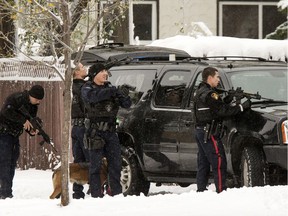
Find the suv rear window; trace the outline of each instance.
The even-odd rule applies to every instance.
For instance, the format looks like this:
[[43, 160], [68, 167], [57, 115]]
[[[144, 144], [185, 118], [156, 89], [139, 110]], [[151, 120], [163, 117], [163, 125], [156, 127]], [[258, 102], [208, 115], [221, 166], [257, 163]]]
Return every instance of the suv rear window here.
[[115, 70], [111, 69], [110, 71], [112, 75], [109, 79], [109, 80], [113, 85], [118, 86], [125, 84], [128, 84], [133, 87], [136, 87], [135, 91], [130, 91], [130, 96], [132, 100], [133, 105], [137, 103], [146, 93], [149, 89], [151, 89], [153, 81], [155, 78], [156, 70], [151, 70], [147, 69], [143, 70], [139, 69], [139, 70], [135, 69], [131, 70]]

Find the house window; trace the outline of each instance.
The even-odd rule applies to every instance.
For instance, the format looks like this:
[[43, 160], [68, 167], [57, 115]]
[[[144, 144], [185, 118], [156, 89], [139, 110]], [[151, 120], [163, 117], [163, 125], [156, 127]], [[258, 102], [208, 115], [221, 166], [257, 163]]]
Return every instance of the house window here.
[[156, 1], [137, 1], [135, 2], [130, 2], [129, 9], [129, 34], [130, 44], [135, 44], [139, 43], [142, 44], [146, 44], [150, 43], [157, 38], [157, 26], [156, 5], [157, 7]]
[[277, 5], [278, 1], [271, 2], [265, 1], [224, 1], [219, 0], [219, 36], [227, 36], [243, 38], [247, 38], [260, 39], [265, 38], [266, 35], [274, 31], [276, 28], [278, 26], [286, 20], [286, 16], [278, 11]]

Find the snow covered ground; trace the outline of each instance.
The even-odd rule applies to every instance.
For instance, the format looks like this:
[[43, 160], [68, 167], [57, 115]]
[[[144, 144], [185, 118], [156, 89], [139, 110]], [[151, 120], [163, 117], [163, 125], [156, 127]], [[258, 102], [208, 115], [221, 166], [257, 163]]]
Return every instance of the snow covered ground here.
[[[14, 180], [14, 199], [0, 200], [0, 216], [81, 216], [114, 216], [149, 216], [173, 216], [177, 215], [182, 216], [220, 215], [247, 216], [288, 216], [288, 186], [270, 186], [250, 188], [239, 188], [229, 189], [220, 194], [216, 194], [214, 185], [210, 185], [208, 192], [200, 193], [196, 193], [196, 185], [192, 185], [186, 188], [182, 188], [178, 186], [165, 186], [157, 187], [152, 183], [148, 198], [143, 195], [139, 196], [131, 196], [125, 197], [121, 195], [113, 197], [106, 196], [101, 199], [97, 199], [91, 198], [88, 194], [83, 200], [76, 200], [70, 199], [70, 204], [65, 207], [60, 207], [60, 199], [50, 200], [49, 197], [52, 191], [51, 171], [43, 171], [31, 169], [24, 171], [17, 170]], [[71, 185], [70, 183], [70, 195], [72, 194]]]

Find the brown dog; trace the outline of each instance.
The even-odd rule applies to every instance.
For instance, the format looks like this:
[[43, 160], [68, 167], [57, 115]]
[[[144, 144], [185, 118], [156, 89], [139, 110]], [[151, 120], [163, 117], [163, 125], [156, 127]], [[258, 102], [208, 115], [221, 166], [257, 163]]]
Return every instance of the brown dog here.
[[[70, 181], [71, 183], [75, 183], [83, 185], [88, 183], [89, 177], [89, 164], [87, 163], [70, 163], [69, 166], [70, 177]], [[50, 199], [52, 199], [59, 198], [61, 194], [61, 189], [62, 180], [61, 167], [60, 167], [54, 171], [52, 177], [53, 184], [54, 190], [52, 194], [50, 195]], [[107, 162], [105, 158], [103, 158], [100, 173], [100, 177], [102, 188], [104, 185], [107, 181]]]

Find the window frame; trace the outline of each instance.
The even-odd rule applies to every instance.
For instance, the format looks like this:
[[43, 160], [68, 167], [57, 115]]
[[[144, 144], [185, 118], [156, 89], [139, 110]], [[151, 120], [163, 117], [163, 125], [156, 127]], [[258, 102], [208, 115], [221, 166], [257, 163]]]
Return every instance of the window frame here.
[[129, 6], [129, 42], [130, 44], [134, 44], [136, 43], [134, 37], [134, 21], [133, 6], [143, 4], [141, 5], [150, 4], [152, 7], [152, 11], [151, 24], [152, 24], [151, 28], [151, 32], [152, 40], [141, 40], [141, 37], [140, 40], [139, 39], [140, 43], [139, 45], [146, 45], [151, 43], [152, 41], [157, 39], [157, 2], [155, 1], [140, 1], [138, 2], [130, 1]]
[[258, 6], [258, 39], [263, 39], [263, 7], [266, 6], [276, 6], [277, 8], [278, 1], [276, 2], [268, 1], [270, 2], [265, 2], [249, 1], [245, 2], [241, 1], [222, 1], [220, 0], [218, 3], [219, 12], [218, 15], [218, 34], [219, 36], [223, 36], [223, 7], [224, 5], [228, 5], [251, 6]]
[[[178, 110], [183, 108], [183, 105], [186, 92], [187, 94], [189, 83], [190, 85], [191, 79], [191, 71], [187, 70], [179, 70], [172, 69], [165, 71], [158, 82], [157, 83], [157, 84], [153, 98], [153, 106], [156, 108], [173, 109]], [[168, 73], [172, 73], [171, 72], [175, 74], [173, 75], [178, 75], [182, 72], [188, 75], [189, 79], [185, 79], [182, 81], [187, 81], [185, 86], [183, 92], [179, 105], [165, 104], [161, 104], [157, 103], [157, 99], [159, 91], [162, 91], [162, 82]], [[179, 86], [181, 85], [171, 85], [171, 87]], [[167, 86], [169, 85], [165, 85], [165, 88], [169, 87]]]

